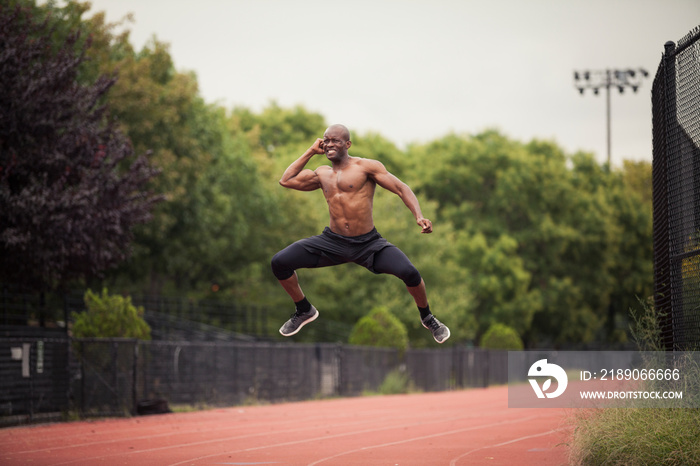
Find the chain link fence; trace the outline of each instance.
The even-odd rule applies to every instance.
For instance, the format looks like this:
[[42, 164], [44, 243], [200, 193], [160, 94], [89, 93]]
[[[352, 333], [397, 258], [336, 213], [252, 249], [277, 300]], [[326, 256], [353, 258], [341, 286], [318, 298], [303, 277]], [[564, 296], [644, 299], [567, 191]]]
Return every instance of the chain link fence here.
[[414, 388], [421, 391], [440, 391], [507, 383], [507, 353], [462, 347], [408, 350], [402, 354], [396, 349], [364, 347], [328, 343], [310, 344], [255, 342], [231, 342], [145, 341], [126, 339], [53, 339], [27, 337], [0, 339], [0, 426], [47, 419], [59, 420], [73, 413], [83, 416], [120, 416], [164, 411], [175, 406], [202, 407], [227, 406], [261, 402], [296, 401], [335, 396], [357, 396], [367, 391], [376, 392], [390, 373], [398, 372], [406, 377]]
[[69, 411], [71, 403], [71, 380], [75, 374], [72, 362], [67, 338], [46, 338], [29, 337], [25, 338], [0, 338], [0, 419], [12, 419], [18, 415], [33, 421], [54, 419], [57, 413]]
[[654, 82], [652, 91], [653, 147], [655, 305], [661, 321], [663, 343], [668, 350], [698, 350], [700, 346], [700, 25], [676, 43], [667, 42]]
[[[289, 318], [290, 310], [251, 305], [242, 305], [231, 300], [197, 299], [179, 296], [141, 295], [131, 295], [132, 305], [144, 308], [144, 318], [151, 327], [153, 339], [179, 341], [268, 341], [280, 338], [278, 330], [281, 324]], [[70, 323], [73, 314], [86, 310], [82, 291], [73, 291], [64, 293], [28, 291], [6, 283], [0, 283], [0, 335], [7, 334], [4, 329], [52, 327], [66, 331], [66, 322]], [[347, 341], [353, 325], [324, 318], [304, 333], [309, 340], [327, 342]]]

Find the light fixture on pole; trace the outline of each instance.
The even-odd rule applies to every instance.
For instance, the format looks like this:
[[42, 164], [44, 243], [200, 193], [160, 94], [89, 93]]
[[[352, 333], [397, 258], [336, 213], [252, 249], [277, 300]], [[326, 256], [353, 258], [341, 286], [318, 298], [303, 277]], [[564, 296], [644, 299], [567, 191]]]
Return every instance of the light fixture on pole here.
[[598, 95], [600, 89], [605, 89], [606, 93], [607, 162], [609, 168], [611, 163], [611, 134], [610, 111], [610, 87], [616, 87], [621, 94], [624, 93], [624, 88], [629, 87], [636, 93], [640, 86], [642, 79], [648, 77], [649, 73], [645, 70], [641, 68], [633, 69], [629, 68], [620, 70], [616, 69], [574, 71], [574, 85], [582, 96], [586, 89], [591, 89], [594, 95]]

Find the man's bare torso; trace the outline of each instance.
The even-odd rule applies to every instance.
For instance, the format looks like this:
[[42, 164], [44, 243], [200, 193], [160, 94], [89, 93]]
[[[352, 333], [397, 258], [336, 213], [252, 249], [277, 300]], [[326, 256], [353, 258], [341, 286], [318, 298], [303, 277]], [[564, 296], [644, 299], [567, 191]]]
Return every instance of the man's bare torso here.
[[[410, 187], [386, 170], [380, 161], [349, 156], [348, 151], [352, 144], [347, 128], [342, 125], [331, 125], [324, 134], [324, 139], [317, 138], [314, 144], [286, 169], [279, 182], [283, 187], [304, 191], [311, 191], [321, 188], [329, 206], [330, 222], [330, 229], [335, 233], [346, 236], [357, 236], [370, 232], [374, 227], [372, 213], [374, 192], [377, 185], [399, 196], [414, 216], [423, 233], [431, 233], [433, 229], [430, 220], [423, 217], [418, 200]], [[324, 154], [333, 165], [320, 167], [313, 171], [304, 167], [316, 154]]]
[[330, 222], [330, 229], [335, 233], [346, 236], [357, 236], [370, 232], [374, 227], [372, 212], [376, 183], [371, 176], [371, 160], [355, 157], [348, 157], [347, 162], [341, 166], [323, 166], [318, 168], [316, 172], [329, 208]]

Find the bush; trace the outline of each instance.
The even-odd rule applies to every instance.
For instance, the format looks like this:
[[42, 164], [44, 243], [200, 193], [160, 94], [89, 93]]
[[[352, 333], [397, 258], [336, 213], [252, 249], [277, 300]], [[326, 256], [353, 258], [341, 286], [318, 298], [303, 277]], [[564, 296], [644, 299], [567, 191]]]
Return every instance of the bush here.
[[522, 340], [515, 329], [500, 323], [493, 323], [482, 337], [480, 346], [485, 349], [504, 350], [523, 350], [524, 346]]
[[84, 299], [87, 310], [80, 313], [73, 313], [74, 324], [72, 330], [73, 336], [77, 338], [133, 338], [145, 340], [151, 340], [150, 327], [143, 318], [144, 309], [133, 305], [130, 298], [117, 295], [110, 296], [106, 287], [101, 296], [89, 290], [85, 293]]
[[361, 318], [353, 328], [349, 337], [349, 343], [355, 345], [396, 348], [403, 352], [408, 348], [408, 334], [404, 324], [385, 307], [376, 307], [371, 310], [368, 315]]
[[412, 381], [407, 373], [404, 370], [396, 369], [387, 374], [387, 375], [378, 389], [379, 394], [383, 395], [402, 394], [412, 393], [417, 391]]

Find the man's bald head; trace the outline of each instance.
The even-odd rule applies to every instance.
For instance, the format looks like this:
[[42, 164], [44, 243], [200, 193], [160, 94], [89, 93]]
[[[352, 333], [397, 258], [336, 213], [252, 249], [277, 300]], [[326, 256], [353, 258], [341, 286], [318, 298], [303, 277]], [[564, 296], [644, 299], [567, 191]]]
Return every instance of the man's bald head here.
[[328, 127], [324, 133], [323, 144], [323, 148], [327, 158], [334, 163], [347, 159], [348, 155], [348, 150], [351, 146], [350, 135], [348, 128], [343, 125], [336, 124]]
[[339, 135], [346, 141], [350, 141], [350, 134], [349, 129], [345, 126], [341, 124], [335, 124], [330, 126], [329, 126], [324, 134], [331, 132], [331, 129], [334, 134]]

